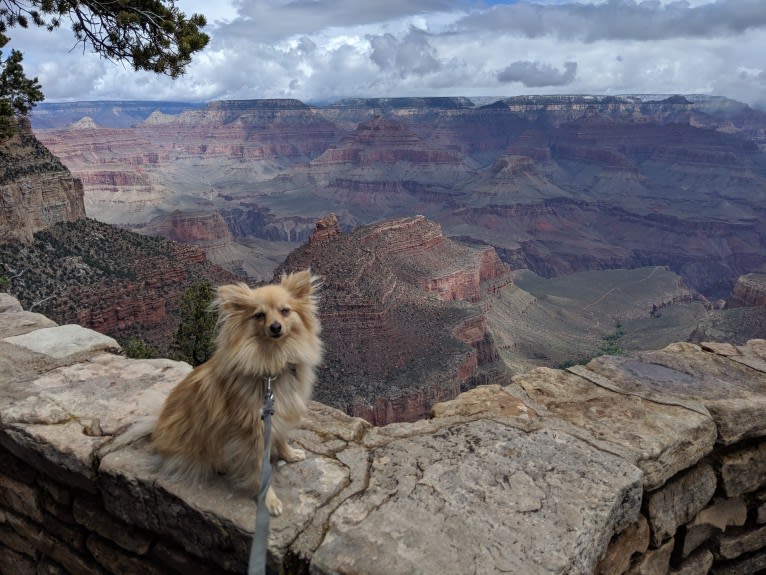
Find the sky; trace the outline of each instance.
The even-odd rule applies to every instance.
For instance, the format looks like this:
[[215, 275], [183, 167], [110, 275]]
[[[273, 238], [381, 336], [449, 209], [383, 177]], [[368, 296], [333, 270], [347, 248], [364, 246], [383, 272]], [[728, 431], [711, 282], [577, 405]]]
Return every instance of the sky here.
[[176, 0], [182, 12], [205, 14], [211, 39], [204, 51], [197, 54], [185, 75], [176, 80], [134, 70], [128, 65], [106, 61], [77, 45], [66, 22], [54, 34], [42, 29], [10, 29], [11, 43], [5, 47], [23, 51], [26, 75], [38, 77], [48, 101], [101, 100], [160, 100], [202, 102], [227, 99], [296, 98], [309, 103], [352, 97], [450, 96], [503, 97], [526, 94], [704, 94], [726, 96], [766, 109], [766, 0], [215, 0]]

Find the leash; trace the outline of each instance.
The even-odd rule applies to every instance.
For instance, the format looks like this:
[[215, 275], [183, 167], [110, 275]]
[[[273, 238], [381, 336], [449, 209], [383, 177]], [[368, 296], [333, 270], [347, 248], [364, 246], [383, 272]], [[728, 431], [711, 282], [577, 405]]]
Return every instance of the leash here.
[[267, 387], [265, 399], [261, 414], [264, 425], [264, 447], [261, 478], [258, 492], [255, 525], [255, 529], [249, 558], [248, 575], [266, 575], [266, 570], [268, 541], [269, 521], [270, 515], [265, 502], [271, 479], [272, 471], [270, 460], [270, 450], [271, 418], [274, 413], [274, 396], [271, 385], [272, 380], [277, 378], [267, 376]]

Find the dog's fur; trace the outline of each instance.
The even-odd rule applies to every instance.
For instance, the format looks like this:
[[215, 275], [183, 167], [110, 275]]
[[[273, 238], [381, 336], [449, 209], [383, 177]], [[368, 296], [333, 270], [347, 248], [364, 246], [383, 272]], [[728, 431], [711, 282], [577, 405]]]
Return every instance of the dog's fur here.
[[[264, 401], [268, 376], [272, 377], [275, 413], [272, 419], [272, 452], [288, 462], [301, 461], [305, 456], [304, 451], [288, 446], [288, 432], [298, 424], [307, 407], [315, 377], [315, 369], [323, 356], [315, 295], [317, 278], [306, 270], [281, 277], [282, 282], [252, 289], [244, 284], [220, 286], [214, 304], [219, 312], [219, 330], [216, 351], [212, 358], [192, 371], [170, 392], [152, 433], [152, 444], [160, 455], [164, 471], [188, 479], [199, 480], [212, 473], [226, 473], [237, 487], [252, 495], [258, 493], [264, 447], [263, 422], [260, 416]], [[270, 486], [265, 503], [272, 515], [280, 515], [282, 505]]]

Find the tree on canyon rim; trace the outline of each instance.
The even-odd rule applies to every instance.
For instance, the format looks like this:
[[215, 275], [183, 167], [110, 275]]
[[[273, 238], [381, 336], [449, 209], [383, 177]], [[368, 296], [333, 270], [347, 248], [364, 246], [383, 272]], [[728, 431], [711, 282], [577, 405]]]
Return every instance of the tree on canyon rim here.
[[217, 315], [212, 308], [214, 297], [214, 288], [209, 281], [204, 280], [196, 282], [185, 290], [179, 303], [180, 313], [180, 322], [174, 340], [174, 346], [178, 354], [178, 358], [189, 363], [194, 366], [204, 363], [211, 358], [215, 350], [215, 338], [217, 331]]
[[[176, 78], [184, 73], [192, 55], [206, 47], [210, 37], [201, 30], [206, 24], [205, 16], [193, 13], [189, 18], [175, 6], [175, 0], [0, 0], [0, 49], [9, 42], [8, 30], [17, 26], [26, 28], [31, 24], [53, 30], [59, 27], [64, 19], [69, 19], [76, 40], [108, 60], [129, 62], [135, 70], [146, 70]], [[0, 50], [0, 137], [6, 137], [12, 133], [15, 118], [26, 116], [36, 104], [43, 100], [44, 96], [37, 78], [26, 78], [21, 64], [23, 57], [21, 52], [13, 49], [6, 59]]]

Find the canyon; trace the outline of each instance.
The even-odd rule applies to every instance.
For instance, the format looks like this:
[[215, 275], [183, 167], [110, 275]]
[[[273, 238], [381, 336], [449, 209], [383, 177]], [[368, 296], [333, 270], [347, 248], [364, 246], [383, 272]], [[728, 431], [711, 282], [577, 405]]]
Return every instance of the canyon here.
[[[127, 104], [125, 113], [136, 120], [130, 128], [110, 119], [104, 110], [119, 110], [119, 103], [57, 105], [32, 122], [37, 136], [83, 181], [88, 216], [134, 230], [199, 243], [215, 263], [257, 279], [269, 279], [278, 262], [265, 245], [279, 245], [283, 255], [308, 239], [317, 220], [333, 212], [343, 230], [385, 219], [421, 214], [440, 224], [448, 236], [492, 246], [513, 269], [525, 268], [547, 278], [579, 271], [666, 265], [708, 298], [726, 298], [740, 275], [756, 270], [765, 263], [763, 201], [766, 188], [766, 114], [725, 98], [688, 96], [526, 96], [479, 104], [467, 98], [354, 99], [314, 106], [294, 100], [223, 101], [168, 110]], [[79, 113], [91, 120], [71, 122]]]
[[[157, 110], [144, 103], [125, 108], [120, 125], [102, 126], [120, 107], [61, 105], [74, 123], [63, 131], [49, 115], [44, 133], [72, 156], [61, 164], [25, 135], [0, 150], [0, 163], [7, 171], [31, 149], [43, 160], [3, 192], [3, 213], [27, 215], [3, 220], [0, 259], [11, 296], [0, 293], [0, 470], [0, 571], [21, 567], [30, 572], [243, 572], [252, 530], [253, 502], [233, 494], [221, 476], [204, 486], [188, 486], [150, 472], [148, 446], [112, 444], [128, 426], [150, 413], [191, 367], [168, 359], [128, 359], [112, 334], [168, 341], [177, 325], [180, 293], [194, 281], [257, 283], [308, 266], [322, 278], [320, 310], [327, 353], [307, 416], [293, 438], [308, 454], [306, 461], [276, 468], [275, 481], [288, 506], [269, 537], [269, 567], [278, 573], [408, 573], [418, 570], [600, 573], [754, 573], [766, 569], [766, 428], [766, 292], [763, 269], [763, 115], [728, 100], [690, 97], [515, 97], [480, 106], [465, 98], [349, 101], [317, 108], [295, 101], [231, 102]], [[81, 168], [82, 185], [64, 165]]]

